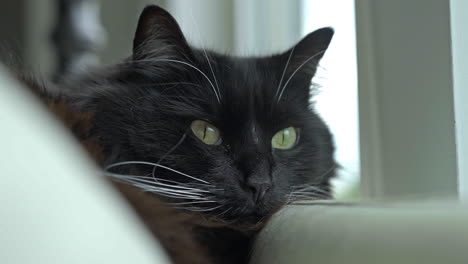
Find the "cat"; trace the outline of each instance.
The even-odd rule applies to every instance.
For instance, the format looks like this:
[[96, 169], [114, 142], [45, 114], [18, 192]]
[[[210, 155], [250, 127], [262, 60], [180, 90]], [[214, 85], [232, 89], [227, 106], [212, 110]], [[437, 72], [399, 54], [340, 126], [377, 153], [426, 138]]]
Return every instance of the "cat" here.
[[286, 205], [302, 199], [331, 199], [330, 180], [336, 173], [333, 138], [327, 126], [314, 110], [310, 102], [311, 82], [319, 63], [333, 36], [332, 28], [323, 28], [311, 33], [285, 52], [265, 57], [235, 57], [193, 47], [188, 44], [176, 20], [164, 9], [153, 5], [145, 8], [140, 16], [133, 42], [133, 54], [123, 62], [94, 69], [63, 80], [55, 90], [27, 80], [28, 85], [60, 120], [69, 128], [116, 187], [130, 203], [147, 227], [161, 243], [174, 263], [247, 263], [253, 239], [272, 214]]

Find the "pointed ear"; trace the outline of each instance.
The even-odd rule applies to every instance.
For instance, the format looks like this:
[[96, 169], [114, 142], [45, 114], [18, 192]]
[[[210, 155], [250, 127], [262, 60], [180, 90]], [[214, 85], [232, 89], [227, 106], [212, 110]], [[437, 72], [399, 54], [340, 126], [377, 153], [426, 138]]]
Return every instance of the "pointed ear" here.
[[292, 48], [281, 54], [279, 62], [283, 71], [283, 76], [281, 82], [281, 87], [277, 94], [277, 99], [281, 99], [283, 96], [283, 92], [288, 95], [295, 97], [306, 98], [308, 101], [310, 83], [316, 72], [319, 61], [323, 56], [329, 45], [335, 31], [331, 28], [321, 28], [307, 35], [294, 46]]
[[314, 76], [317, 66], [320, 60], [323, 56], [329, 45], [334, 34], [334, 30], [328, 27], [326, 28], [322, 28], [310, 33], [301, 40], [293, 47], [281, 56], [286, 57], [290, 60], [290, 65], [288, 70], [291, 74], [296, 70], [300, 71], [308, 76], [309, 80]]
[[162, 48], [166, 48], [182, 53], [190, 51], [190, 48], [177, 22], [166, 10], [154, 5], [145, 7], [139, 18], [138, 24], [133, 43], [133, 51], [134, 55], [143, 55], [146, 53], [151, 53]]

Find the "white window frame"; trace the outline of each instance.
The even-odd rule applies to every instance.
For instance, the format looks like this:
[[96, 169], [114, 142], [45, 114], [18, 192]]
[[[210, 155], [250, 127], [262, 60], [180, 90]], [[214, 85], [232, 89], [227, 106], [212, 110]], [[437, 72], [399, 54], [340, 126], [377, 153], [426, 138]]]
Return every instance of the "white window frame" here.
[[468, 25], [468, 1], [462, 0], [450, 0], [451, 24], [452, 49], [453, 77], [454, 101], [455, 116], [458, 170], [458, 188], [460, 196], [464, 199], [468, 198], [468, 36], [466, 32]]
[[[359, 92], [361, 144], [361, 183], [363, 196], [374, 198], [389, 198], [456, 197], [458, 192], [458, 172], [463, 172], [458, 165], [462, 155], [457, 158], [456, 139], [456, 132], [461, 133], [460, 127], [455, 129], [455, 110], [460, 104], [454, 104], [454, 72], [456, 77], [455, 84], [461, 86], [466, 79], [457, 79], [459, 72], [453, 70], [450, 6], [450, 1], [428, 0], [356, 0], [357, 43], [358, 57]], [[455, 99], [463, 100], [459, 93], [464, 93], [460, 86], [455, 92]], [[461, 1], [451, 1], [462, 6]], [[459, 140], [464, 138], [459, 134]]]

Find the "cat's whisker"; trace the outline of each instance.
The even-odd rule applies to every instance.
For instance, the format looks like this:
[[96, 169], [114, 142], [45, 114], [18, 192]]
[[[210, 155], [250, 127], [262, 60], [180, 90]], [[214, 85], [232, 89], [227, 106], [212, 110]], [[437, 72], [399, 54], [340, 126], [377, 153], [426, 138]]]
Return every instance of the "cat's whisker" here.
[[224, 211], [219, 214], [218, 214], [212, 218], [218, 218], [226, 214], [231, 210], [232, 210], [233, 207], [229, 207], [228, 209]]
[[281, 99], [283, 94], [289, 83], [298, 71], [311, 60], [320, 55], [324, 53], [327, 50], [323, 50], [319, 52], [310, 57], [297, 67], [296, 69], [291, 75], [285, 83], [277, 99], [277, 102], [278, 104]]
[[294, 190], [293, 193], [308, 193], [306, 192], [313, 191], [323, 193], [328, 193], [328, 191], [323, 189], [318, 186], [311, 185], [298, 189]]
[[177, 199], [190, 200], [205, 201], [209, 200], [209, 198], [202, 196], [195, 195], [184, 193], [174, 192], [170, 190], [153, 187], [136, 183], [132, 185], [134, 186], [141, 189], [146, 192], [148, 192], [154, 194], [160, 195]]
[[159, 178], [155, 178], [148, 175], [152, 175], [150, 174], [145, 175], [147, 176], [126, 175], [118, 174], [117, 177], [128, 178], [130, 179], [135, 178], [140, 178], [152, 180], [159, 182], [166, 182], [171, 183], [170, 186], [176, 186], [179, 188], [183, 188], [195, 190], [202, 192], [212, 193], [214, 191], [224, 191], [224, 189], [220, 188], [213, 188], [212, 184], [194, 183], [183, 183], [171, 180]]
[[287, 200], [287, 204], [291, 204], [297, 201], [317, 200], [328, 199], [330, 198], [319, 195], [314, 195], [310, 194], [312, 195], [292, 195], [288, 201]]
[[331, 197], [331, 192], [326, 190], [315, 189], [311, 189], [313, 190], [295, 191], [291, 192], [288, 196], [286, 200], [293, 200], [297, 198], [298, 197], [303, 197], [301, 198], [308, 197], [313, 198], [330, 199]]
[[308, 193], [293, 193], [290, 197], [290, 199], [293, 199], [299, 197], [308, 197], [315, 198], [330, 199], [330, 194], [328, 193], [310, 192]]
[[210, 193], [210, 191], [200, 189], [182, 185], [181, 184], [174, 181], [170, 181], [174, 183], [172, 184], [167, 184], [158, 182], [162, 180], [158, 179], [154, 180], [152, 177], [142, 176], [131, 176], [127, 175], [115, 174], [108, 173], [108, 176], [111, 176], [115, 178], [120, 178], [124, 180], [130, 180], [135, 182], [146, 183], [156, 186], [174, 188], [185, 190], [190, 190], [195, 192], [199, 192]]
[[[203, 46], [202, 48], [203, 52], [212, 74], [214, 80], [217, 88], [218, 94], [221, 97], [220, 91], [216, 76], [214, 73], [214, 72], [213, 68], [209, 59], [205, 48]], [[197, 31], [199, 38], [200, 42], [202, 40], [200, 31], [198, 25], [198, 24], [193, 15], [193, 13], [189, 13], [191, 14], [192, 22], [194, 23], [196, 31]]]
[[176, 170], [166, 166], [155, 163], [142, 161], [123, 161], [125, 162], [120, 162], [112, 164], [106, 167], [105, 170], [107, 171], [111, 169], [119, 166], [128, 165], [132, 164], [133, 165], [137, 164], [144, 165], [149, 165], [158, 167], [174, 172], [178, 174], [194, 180], [197, 181], [207, 184], [211, 184], [210, 183], [206, 181], [187, 174]]
[[207, 53], [204, 47], [203, 50], [204, 54], [209, 66], [215, 82], [217, 88], [218, 94], [221, 97], [219, 86], [213, 69], [210, 61], [207, 55]]
[[281, 85], [282, 85], [285, 74], [289, 65], [291, 59], [294, 52], [295, 47], [293, 47], [288, 57], [287, 61], [283, 70], [281, 78], [279, 83], [278, 86], [274, 99], [277, 99], [279, 93], [281, 89]]
[[161, 62], [170, 62], [182, 64], [191, 68], [195, 70], [201, 74], [209, 83], [214, 93], [219, 104], [221, 104], [220, 95], [218, 94], [217, 90], [212, 82], [204, 72], [202, 71], [197, 67], [187, 62], [182, 61], [173, 59], [166, 59], [157, 58], [153, 59], [148, 59], [134, 60], [129, 62], [137, 62], [135, 63], [142, 62], [156, 62], [160, 61]]
[[225, 205], [221, 205], [217, 206], [208, 208], [195, 208], [191, 209], [193, 208], [176, 207], [176, 208], [181, 209], [187, 209], [191, 211], [198, 212], [206, 212], [213, 211]]
[[150, 189], [146, 191], [148, 192], [162, 196], [175, 199], [188, 200], [204, 201], [202, 202], [208, 201], [204, 198], [191, 196], [189, 195], [183, 195], [175, 194], [171, 192], [167, 192], [159, 190], [152, 190]]
[[204, 198], [206, 194], [194, 191], [185, 190], [175, 189], [160, 187], [143, 183], [137, 181], [127, 180], [128, 181], [123, 181], [125, 182], [133, 184], [134, 186], [138, 186], [140, 188], [145, 191], [152, 192], [158, 191], [159, 192], [163, 192], [170, 193], [175, 195], [184, 196], [188, 196], [198, 198]]
[[311, 197], [313, 198], [299, 198], [295, 200], [289, 202], [288, 205], [298, 205], [306, 203], [308, 203], [319, 200], [325, 200], [321, 198]]
[[316, 177], [315, 181], [311, 182], [314, 184], [320, 183], [324, 178], [328, 178], [327, 175], [339, 167], [339, 165], [335, 163], [336, 164], [331, 165], [330, 168], [329, 168], [320, 175]]
[[190, 82], [164, 82], [162, 83], [155, 83], [139, 84], [139, 87], [147, 87], [164, 86], [170, 86], [185, 85], [189, 85], [199, 87], [203, 87], [202, 85]]
[[[150, 176], [151, 174], [151, 173], [144, 176], [132, 175], [123, 175], [123, 177], [139, 178], [146, 179], [150, 179], [154, 180], [158, 182], [165, 182], [172, 183], [178, 185], [188, 186], [188, 184], [182, 183], [176, 181], [154, 177]], [[202, 185], [207, 185], [205, 184], [199, 184]]]
[[288, 194], [286, 198], [287, 204], [292, 204], [298, 201], [316, 200], [321, 199], [330, 199], [331, 195], [331, 192], [318, 185], [317, 185], [309, 183], [307, 184], [303, 184], [295, 186], [292, 187], [292, 191]]
[[315, 192], [311, 192], [309, 193], [295, 194], [295, 196], [313, 197], [324, 198], [330, 199], [328, 198], [330, 198], [330, 194], [328, 193], [321, 193]]
[[200, 201], [184, 202], [180, 202], [166, 203], [164, 204], [171, 205], [188, 205], [195, 204], [212, 203], [219, 203], [216, 201], [209, 200], [205, 201]]
[[316, 199], [322, 200], [326, 200], [330, 199], [330, 197], [325, 195], [310, 193], [312, 194], [304, 194], [300, 195], [296, 194], [291, 196], [289, 200], [289, 203], [292, 202], [299, 200], [318, 200]]
[[167, 152], [159, 159], [154, 167], [153, 166], [152, 172], [152, 176], [156, 181], [156, 177], [155, 173], [158, 166], [165, 158], [175, 150], [178, 146], [182, 144], [182, 143], [185, 139], [187, 134], [186, 135], [187, 130], [181, 137], [177, 143]]
[[176, 193], [169, 191], [160, 190], [159, 188], [151, 187], [136, 183], [134, 186], [143, 190], [144, 191], [162, 196], [170, 198], [178, 199], [191, 200], [202, 200], [206, 202], [207, 198], [185, 194]]
[[[207, 212], [215, 210], [223, 206], [223, 203], [215, 200], [215, 197], [207, 194], [211, 193], [215, 190], [222, 190], [224, 189], [215, 188], [207, 182], [202, 180], [196, 183], [188, 183], [186, 184], [175, 181], [149, 176], [153, 174], [148, 174], [143, 176], [135, 175], [129, 175], [107, 172], [105, 174], [116, 179], [130, 184], [146, 192], [165, 197], [177, 200], [182, 200], [179, 202], [168, 202], [164, 204], [172, 206], [177, 209], [198, 212]], [[113, 164], [106, 167], [107, 170], [120, 166], [134, 164], [157, 166], [164, 168], [164, 166], [150, 162], [136, 161], [127, 161]], [[218, 206], [206, 207], [209, 204], [221, 204]]]
[[336, 164], [334, 164], [331, 166], [321, 174], [314, 179], [313, 181], [306, 183], [298, 185], [296, 185], [291, 188], [294, 190], [298, 190], [302, 188], [306, 188], [312, 186], [316, 186], [319, 188], [320, 188], [319, 184], [321, 183], [324, 178], [329, 178], [326, 176], [330, 176], [328, 174], [330, 173], [338, 167], [338, 165]]
[[[196, 196], [200, 197], [204, 194], [201, 193], [200, 194], [198, 190], [184, 190], [167, 188], [156, 186], [151, 185], [147, 185], [148, 188], [152, 188], [163, 191], [167, 191], [173, 193], [177, 193], [182, 195], [184, 194]], [[145, 183], [141, 183], [139, 184], [143, 184]], [[140, 182], [135, 182], [138, 183]]]
[[119, 180], [125, 182], [140, 186], [143, 190], [148, 191], [152, 191], [156, 190], [161, 191], [166, 191], [174, 193], [191, 195], [194, 196], [201, 197], [206, 194], [211, 192], [210, 191], [191, 188], [182, 188], [179, 186], [174, 186], [164, 185], [163, 187], [159, 186], [153, 182], [144, 181], [144, 182], [138, 180], [126, 179], [119, 178]]

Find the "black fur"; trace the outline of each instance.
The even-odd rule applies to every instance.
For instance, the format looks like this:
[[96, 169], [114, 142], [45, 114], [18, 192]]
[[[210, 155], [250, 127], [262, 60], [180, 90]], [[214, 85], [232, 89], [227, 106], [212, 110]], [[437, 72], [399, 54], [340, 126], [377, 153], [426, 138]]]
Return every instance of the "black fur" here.
[[[329, 194], [329, 180], [335, 173], [334, 149], [332, 137], [328, 128], [310, 104], [310, 85], [319, 61], [332, 38], [333, 29], [323, 28], [308, 35], [291, 50], [268, 57], [233, 57], [191, 47], [186, 41], [175, 20], [163, 9], [152, 6], [146, 8], [141, 16], [135, 38], [133, 55], [122, 63], [68, 82], [69, 97], [78, 109], [95, 112], [94, 128], [90, 133], [98, 139], [106, 157], [103, 166], [122, 161], [144, 161], [158, 163], [207, 181], [217, 187], [212, 194], [221, 207], [208, 213], [217, 214], [224, 213], [221, 218], [243, 222], [257, 222], [284, 205], [293, 186], [310, 183]], [[218, 145], [206, 145], [196, 138], [190, 130], [192, 120], [206, 120], [221, 131], [222, 143]], [[292, 126], [299, 129], [300, 135], [298, 144], [290, 150], [278, 150], [271, 147], [271, 139], [277, 131]], [[137, 165], [128, 165], [113, 169], [114, 172], [136, 175], [146, 175], [152, 172], [152, 167]], [[155, 172], [158, 177], [183, 182], [193, 181], [167, 170], [158, 167]], [[289, 63], [281, 84], [289, 82], [280, 100], [278, 88], [288, 59]], [[263, 187], [268, 189], [263, 198], [255, 202], [256, 192]], [[188, 63], [200, 69], [209, 79], [193, 68], [174, 60]], [[212, 86], [219, 87], [219, 102]], [[182, 142], [172, 152], [167, 153], [183, 138]]]

